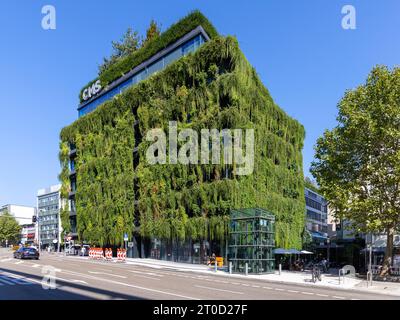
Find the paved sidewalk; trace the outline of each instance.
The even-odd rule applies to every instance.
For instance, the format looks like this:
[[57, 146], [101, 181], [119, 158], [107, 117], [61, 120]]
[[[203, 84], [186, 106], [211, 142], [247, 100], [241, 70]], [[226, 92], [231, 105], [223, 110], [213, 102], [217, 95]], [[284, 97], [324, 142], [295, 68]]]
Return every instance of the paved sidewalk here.
[[202, 265], [182, 263], [149, 259], [137, 259], [127, 258], [127, 264], [140, 265], [160, 269], [164, 268], [173, 269], [179, 271], [208, 273], [212, 273], [217, 275], [234, 277], [235, 278], [248, 278], [283, 283], [287, 283], [300, 284], [310, 286], [334, 288], [341, 290], [353, 290], [400, 296], [400, 283], [390, 283], [374, 281], [372, 286], [367, 286], [366, 280], [350, 277], [346, 277], [339, 282], [339, 277], [334, 274], [322, 274], [322, 281], [315, 283], [311, 281], [311, 272], [296, 272], [282, 271], [281, 276], [277, 271], [273, 274], [257, 275], [250, 275], [246, 276], [241, 274], [230, 274], [225, 271], [219, 270], [215, 272], [213, 267]]

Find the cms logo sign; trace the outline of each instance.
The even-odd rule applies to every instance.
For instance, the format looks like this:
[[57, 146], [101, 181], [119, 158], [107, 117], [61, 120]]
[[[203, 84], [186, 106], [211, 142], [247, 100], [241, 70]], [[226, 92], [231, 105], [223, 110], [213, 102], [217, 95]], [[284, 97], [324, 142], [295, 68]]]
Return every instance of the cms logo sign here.
[[100, 80], [98, 80], [90, 86], [83, 90], [82, 97], [85, 101], [89, 99], [95, 95], [100, 91], [102, 87], [101, 88]]

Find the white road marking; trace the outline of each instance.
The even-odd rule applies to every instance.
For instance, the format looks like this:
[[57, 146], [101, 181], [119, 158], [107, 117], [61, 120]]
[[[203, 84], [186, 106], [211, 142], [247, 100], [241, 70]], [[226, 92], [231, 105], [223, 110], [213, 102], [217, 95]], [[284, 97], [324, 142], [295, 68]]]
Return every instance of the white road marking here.
[[19, 261], [14, 263], [17, 265], [22, 264], [25, 262], [21, 261]]
[[329, 295], [325, 294], [316, 294], [317, 296], [324, 297], [329, 297]]
[[284, 289], [278, 288], [274, 288], [274, 290], [279, 291], [286, 291]]
[[274, 289], [270, 287], [264, 287], [266, 286], [262, 287], [262, 288], [270, 290]]
[[253, 288], [260, 288], [260, 286], [256, 285], [252, 285]]
[[338, 299], [347, 299], [345, 297], [339, 296], [332, 296], [333, 298]]
[[6, 262], [9, 261], [14, 259], [12, 258], [5, 258], [7, 259], [2, 259], [1, 262]]
[[160, 279], [158, 278], [146, 276], [142, 274], [143, 273], [137, 271], [127, 270], [129, 272], [137, 274], [138, 277], [141, 277], [153, 280], [160, 281]]
[[226, 292], [237, 294], [244, 294], [243, 292], [231, 291], [230, 290], [218, 289], [216, 288], [203, 286], [195, 285], [195, 287], [202, 288], [210, 290], [212, 290]]
[[129, 284], [116, 281], [102, 278], [100, 278], [93, 276], [82, 274], [75, 272], [63, 270], [62, 273], [70, 274], [84, 278], [97, 280], [111, 283], [119, 285], [143, 290], [153, 292], [164, 294], [192, 300], [201, 300], [198, 298], [196, 298], [188, 296], [178, 294], [159, 290], [143, 287]]
[[7, 276], [1, 275], [0, 276], [0, 282], [4, 284], [14, 286], [15, 284], [14, 282], [10, 281], [11, 278]]
[[71, 280], [71, 282], [78, 283], [87, 284], [85, 285], [89, 284], [85, 281], [81, 280], [77, 280], [73, 279], [75, 280]]
[[287, 290], [288, 292], [295, 293], [299, 293], [299, 291], [295, 290]]
[[33, 264], [32, 266], [33, 268], [37, 268], [41, 266], [37, 264]]
[[88, 272], [92, 274], [103, 275], [111, 276], [125, 279], [128, 277], [125, 276], [117, 275], [103, 272], [89, 271]]
[[314, 293], [308, 292], [301, 292], [302, 294], [307, 295], [314, 295]]

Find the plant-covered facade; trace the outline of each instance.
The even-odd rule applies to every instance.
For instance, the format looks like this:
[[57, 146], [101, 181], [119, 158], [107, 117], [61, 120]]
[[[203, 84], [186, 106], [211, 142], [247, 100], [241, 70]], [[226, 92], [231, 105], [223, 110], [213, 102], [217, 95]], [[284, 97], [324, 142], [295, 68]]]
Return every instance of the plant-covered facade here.
[[[163, 258], [184, 255], [191, 259], [198, 257], [201, 262], [206, 250], [217, 250], [216, 254], [226, 254], [231, 209], [246, 208], [265, 208], [275, 214], [276, 246], [301, 249], [301, 237], [305, 222], [304, 183], [302, 161], [304, 127], [278, 107], [241, 51], [236, 38], [219, 36], [209, 22], [199, 12], [195, 12], [173, 26], [174, 33], [180, 36], [201, 25], [210, 38], [195, 51], [184, 56], [110, 99], [62, 130], [60, 148], [62, 193], [72, 201], [75, 212], [63, 213], [64, 230], [76, 232], [79, 239], [98, 245], [122, 245], [125, 232], [136, 242], [136, 255]], [[235, 175], [236, 164], [149, 164], [145, 155], [151, 143], [145, 139], [147, 131], [160, 127], [167, 133], [170, 121], [177, 121], [178, 130], [190, 128], [198, 132], [202, 129], [255, 129], [254, 172], [249, 175]]]

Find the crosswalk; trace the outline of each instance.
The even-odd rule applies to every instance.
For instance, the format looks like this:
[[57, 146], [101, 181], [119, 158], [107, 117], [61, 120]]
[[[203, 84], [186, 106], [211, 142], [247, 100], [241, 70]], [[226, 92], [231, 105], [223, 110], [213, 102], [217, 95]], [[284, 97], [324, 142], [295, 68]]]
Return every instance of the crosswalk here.
[[13, 275], [12, 276], [10, 275], [0, 274], [0, 287], [3, 286], [25, 285], [33, 285], [34, 283], [23, 277], [21, 277]]

